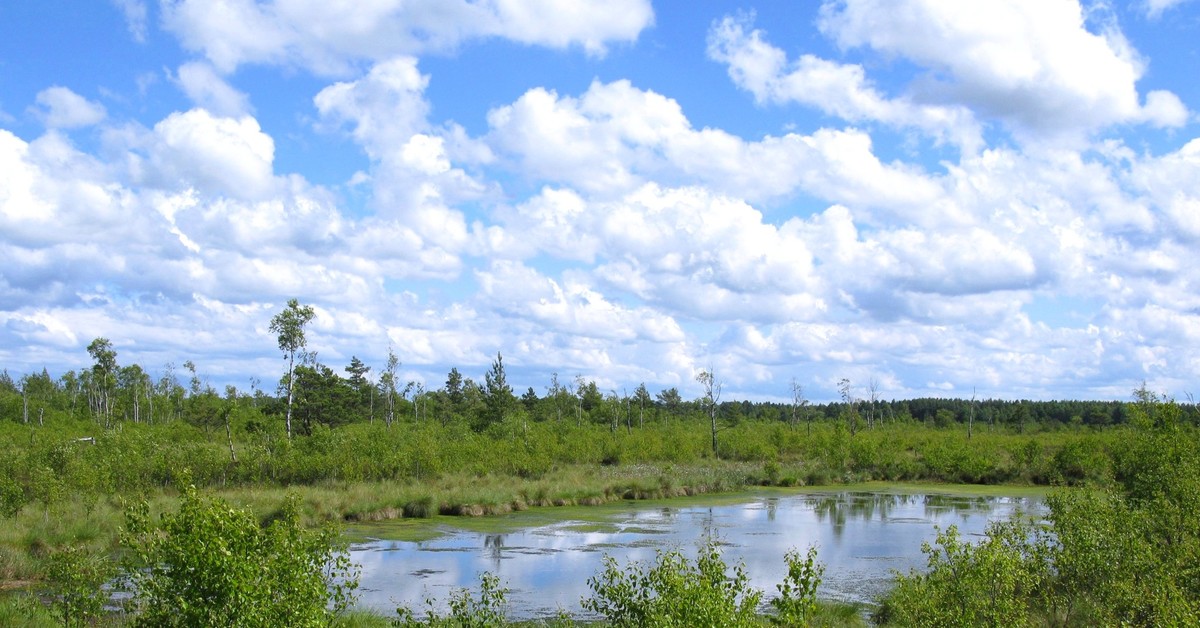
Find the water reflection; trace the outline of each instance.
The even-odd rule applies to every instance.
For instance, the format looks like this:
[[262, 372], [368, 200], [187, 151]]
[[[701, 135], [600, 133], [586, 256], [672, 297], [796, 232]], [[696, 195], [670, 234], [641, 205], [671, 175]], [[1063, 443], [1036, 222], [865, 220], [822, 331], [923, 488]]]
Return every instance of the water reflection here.
[[502, 552], [504, 545], [504, 535], [498, 534], [487, 534], [484, 538], [485, 555], [493, 561], [495, 571], [499, 570], [501, 560], [503, 555]]
[[[608, 553], [620, 562], [653, 560], [656, 549], [679, 549], [693, 556], [697, 547], [712, 539], [722, 545], [727, 563], [744, 562], [754, 585], [771, 595], [785, 574], [784, 552], [816, 544], [827, 568], [821, 596], [863, 602], [877, 598], [890, 584], [892, 571], [923, 567], [920, 543], [933, 540], [936, 526], [958, 525], [965, 535], [981, 534], [989, 520], [1009, 518], [1017, 509], [1038, 511], [1042, 504], [1036, 499], [847, 492], [764, 497], [737, 504], [641, 508], [635, 503], [594, 509], [601, 522], [540, 522], [505, 533], [479, 533], [446, 526], [436, 539], [411, 543], [382, 540], [352, 546], [352, 558], [362, 566], [360, 605], [390, 614], [398, 604], [421, 607], [429, 597], [444, 603], [455, 588], [475, 587], [481, 571], [495, 572], [509, 589], [512, 618], [543, 617], [562, 609], [579, 615], [579, 599], [590, 594], [585, 581], [600, 570], [602, 557]], [[524, 513], [510, 519], [519, 522]]]

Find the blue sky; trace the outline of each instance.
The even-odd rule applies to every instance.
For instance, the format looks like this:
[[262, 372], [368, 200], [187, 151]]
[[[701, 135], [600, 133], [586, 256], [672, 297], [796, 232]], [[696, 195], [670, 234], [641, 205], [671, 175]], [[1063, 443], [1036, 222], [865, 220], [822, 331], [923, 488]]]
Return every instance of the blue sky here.
[[1199, 3], [1167, 0], [1122, 3], [1018, 0], [979, 4], [905, 0], [651, 3], [645, 0], [366, 0], [347, 5], [307, 0], [124, 0], [85, 3], [54, 1], [0, 5], [0, 364], [12, 373], [85, 367], [90, 339], [109, 337], [122, 364], [138, 362], [157, 376], [191, 358], [213, 385], [274, 381], [282, 367], [268, 321], [292, 296], [317, 308], [309, 348], [337, 371], [355, 355], [379, 369], [393, 347], [406, 378], [439, 388], [451, 366], [480, 379], [499, 350], [518, 391], [581, 375], [608, 391], [679, 386], [686, 396], [698, 396], [695, 373], [713, 367], [729, 398], [787, 399], [793, 377], [813, 400], [832, 399], [842, 377], [864, 395], [873, 381], [882, 397], [1125, 398], [1141, 381], [1178, 398], [1194, 391], [1200, 371], [1200, 271], [1192, 261], [1200, 236]]

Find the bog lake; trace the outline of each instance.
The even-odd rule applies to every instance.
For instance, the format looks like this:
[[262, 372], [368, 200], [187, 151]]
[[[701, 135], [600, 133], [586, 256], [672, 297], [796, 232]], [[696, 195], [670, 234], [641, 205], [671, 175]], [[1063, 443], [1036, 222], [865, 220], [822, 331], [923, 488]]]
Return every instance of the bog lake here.
[[882, 489], [774, 490], [726, 496], [628, 502], [593, 507], [536, 509], [502, 516], [473, 519], [451, 517], [353, 526], [350, 558], [361, 567], [358, 605], [390, 616], [402, 604], [421, 614], [431, 599], [437, 611], [445, 613], [450, 594], [465, 587], [477, 592], [480, 573], [493, 572], [507, 589], [509, 619], [530, 619], [552, 616], [561, 611], [577, 616], [583, 615], [579, 600], [592, 594], [586, 580], [601, 571], [603, 556], [611, 556], [623, 566], [631, 561], [652, 562], [658, 550], [678, 550], [693, 559], [697, 549], [710, 540], [719, 543], [726, 564], [744, 564], [753, 585], [770, 598], [786, 573], [784, 554], [792, 548], [803, 554], [812, 543], [826, 569], [818, 597], [870, 604], [890, 588], [895, 573], [926, 566], [927, 558], [921, 551], [922, 543], [935, 541], [937, 530], [956, 525], [967, 540], [983, 534], [989, 521], [1007, 519], [1020, 512], [1038, 517], [1044, 510], [1041, 492], [1024, 489], [989, 489], [987, 495], [969, 494], [973, 486], [947, 490], [887, 487]]

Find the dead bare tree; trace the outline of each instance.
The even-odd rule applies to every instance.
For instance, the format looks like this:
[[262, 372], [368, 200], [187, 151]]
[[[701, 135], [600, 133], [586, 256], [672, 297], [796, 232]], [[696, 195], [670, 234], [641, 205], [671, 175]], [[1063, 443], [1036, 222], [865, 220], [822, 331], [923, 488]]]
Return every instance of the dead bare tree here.
[[851, 384], [849, 378], [842, 378], [838, 383], [838, 388], [844, 407], [845, 417], [851, 437], [855, 435], [858, 429], [859, 415], [857, 408], [857, 401], [853, 396]]
[[976, 404], [976, 390], [973, 386], [973, 392], [970, 406], [968, 424], [968, 440], [971, 439], [973, 431], [973, 422]]
[[867, 418], [868, 428], [874, 428], [876, 421], [875, 413], [879, 398], [879, 384], [877, 378], [871, 377], [868, 383], [868, 398], [869, 404]]
[[[793, 377], [791, 381], [792, 404], [791, 423], [794, 428], [800, 418], [801, 413], [807, 416], [807, 409], [808, 401], [804, 395], [803, 386]], [[811, 435], [811, 420], [807, 424], [809, 434]]]

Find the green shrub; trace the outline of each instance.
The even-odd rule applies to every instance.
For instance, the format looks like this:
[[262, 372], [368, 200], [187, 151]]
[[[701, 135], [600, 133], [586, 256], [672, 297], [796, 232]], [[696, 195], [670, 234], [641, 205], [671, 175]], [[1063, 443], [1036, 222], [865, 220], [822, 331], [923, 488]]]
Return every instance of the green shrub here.
[[746, 626], [756, 624], [756, 611], [763, 593], [748, 586], [749, 578], [742, 565], [735, 567], [731, 577], [715, 543], [710, 543], [700, 551], [694, 564], [677, 551], [659, 551], [654, 564], [648, 567], [634, 563], [622, 568], [609, 556], [605, 557], [603, 571], [587, 581], [594, 595], [582, 601], [583, 608], [599, 614], [614, 626], [712, 626]]
[[433, 610], [433, 600], [427, 600], [427, 610], [423, 619], [418, 619], [410, 608], [404, 607], [397, 608], [398, 617], [392, 625], [402, 628], [413, 628], [420, 626], [455, 628], [497, 628], [507, 625], [506, 609], [508, 589], [500, 586], [500, 580], [496, 575], [486, 572], [480, 575], [480, 593], [478, 599], [473, 598], [469, 590], [464, 588], [455, 592], [449, 600], [450, 612], [449, 616], [440, 616]]
[[[1049, 497], [1050, 515], [1059, 544], [1055, 565], [1059, 574], [1057, 603], [1064, 613], [1090, 625], [1195, 625], [1200, 612], [1200, 501], [1196, 466], [1188, 465], [1175, 468], [1176, 477], [1157, 489], [1161, 497], [1147, 501], [1104, 491], [1064, 491]], [[1182, 489], [1184, 494], [1171, 497], [1169, 493]]]
[[47, 561], [47, 575], [52, 611], [64, 626], [78, 626], [91, 625], [103, 615], [104, 606], [110, 596], [102, 586], [116, 576], [116, 567], [107, 557], [91, 552], [79, 546], [69, 546], [51, 553]]
[[128, 509], [122, 538], [131, 558], [128, 571], [138, 624], [161, 626], [323, 626], [352, 602], [352, 593], [357, 585], [357, 575], [344, 552], [336, 529], [306, 530], [301, 524], [297, 498], [289, 497], [277, 519], [262, 527], [250, 511], [232, 507], [221, 499], [203, 496], [191, 485], [184, 489], [178, 514], [164, 514], [159, 525], [151, 525], [148, 506], [144, 501]]
[[1110, 477], [1108, 456], [1094, 439], [1070, 441], [1053, 456], [1054, 479], [1068, 485], [1075, 485], [1101, 482]]
[[805, 626], [816, 610], [817, 606], [816, 593], [825, 569], [824, 565], [816, 562], [817, 550], [815, 546], [810, 546], [804, 559], [794, 550], [790, 550], [785, 556], [785, 561], [788, 567], [788, 573], [783, 582], [775, 586], [781, 595], [770, 602], [777, 612], [774, 622], [778, 625], [789, 626]]
[[963, 541], [954, 525], [938, 534], [935, 544], [923, 543], [922, 551], [928, 556], [928, 572], [897, 576], [896, 586], [883, 601], [874, 618], [878, 623], [911, 626], [945, 627], [950, 626], [1027, 626], [1033, 623], [1031, 611], [1051, 578], [1051, 539], [1042, 529], [1018, 517], [1012, 521], [991, 523], [984, 539], [976, 545]]

